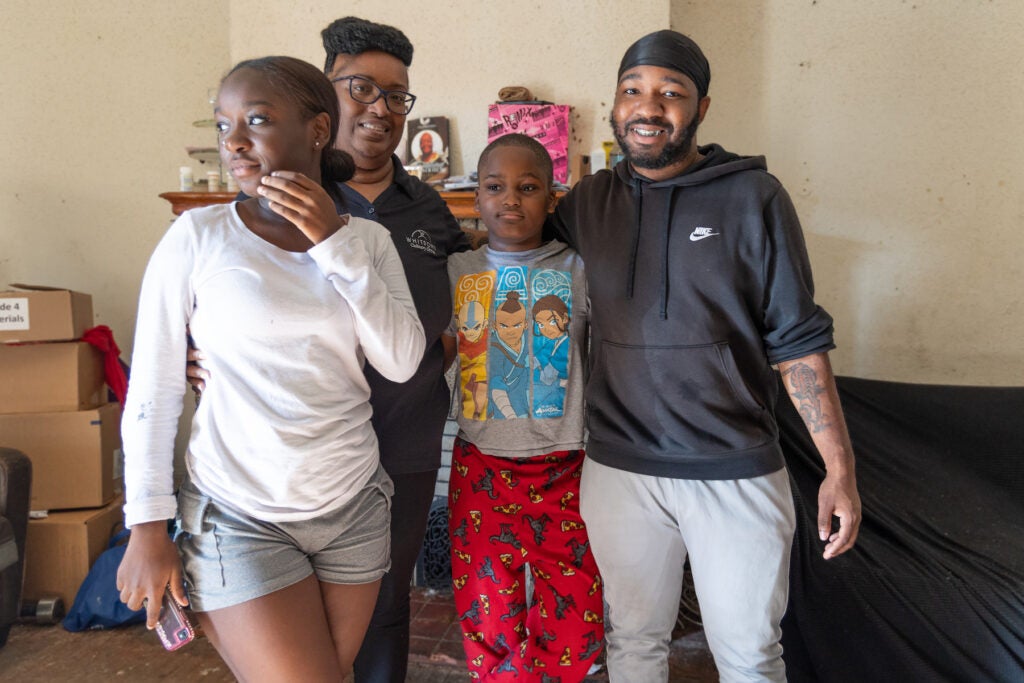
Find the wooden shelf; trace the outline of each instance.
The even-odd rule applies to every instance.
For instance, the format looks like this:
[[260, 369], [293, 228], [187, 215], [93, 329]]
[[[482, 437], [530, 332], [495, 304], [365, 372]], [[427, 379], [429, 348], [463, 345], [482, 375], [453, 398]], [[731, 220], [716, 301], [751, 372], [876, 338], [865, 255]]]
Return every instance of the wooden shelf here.
[[479, 214], [476, 210], [475, 205], [475, 192], [472, 190], [464, 190], [460, 191], [443, 191], [439, 193], [446, 203], [456, 220], [473, 219], [479, 219]]
[[[439, 193], [446, 202], [454, 217], [459, 220], [472, 219], [479, 219], [480, 217], [475, 207], [475, 192], [472, 190], [463, 190], [459, 191], [442, 191]], [[565, 194], [564, 190], [556, 193], [556, 200], [561, 198]]]
[[[229, 203], [236, 197], [237, 193], [199, 191], [181, 192], [161, 192], [160, 197], [170, 202], [172, 212], [177, 216], [187, 210], [213, 204]], [[471, 191], [441, 192], [441, 196], [445, 200], [456, 219], [478, 219], [479, 215], [475, 209], [475, 193]]]
[[[236, 193], [199, 191], [161, 193], [159, 196], [171, 203], [172, 212], [176, 215], [180, 215], [183, 211], [211, 204], [227, 203], [235, 199]], [[455, 218], [460, 220], [469, 219], [479, 219], [479, 215], [475, 208], [475, 193], [471, 190], [443, 192], [439, 193], [445, 201]], [[565, 193], [559, 192], [559, 198]]]
[[[170, 202], [172, 211], [176, 216], [187, 210], [212, 204], [230, 203], [236, 197], [236, 193], [199, 191], [191, 192], [170, 192], [160, 193], [160, 197]], [[457, 220], [476, 220], [480, 217], [475, 207], [475, 191], [452, 191], [439, 193]], [[486, 240], [486, 230], [479, 230], [467, 227], [463, 227], [475, 249]], [[561, 198], [565, 192], [559, 192], [556, 197]]]
[[190, 192], [170, 192], [160, 193], [160, 197], [170, 202], [172, 212], [176, 215], [180, 215], [187, 210], [213, 204], [222, 204], [232, 202], [238, 193], [199, 191]]

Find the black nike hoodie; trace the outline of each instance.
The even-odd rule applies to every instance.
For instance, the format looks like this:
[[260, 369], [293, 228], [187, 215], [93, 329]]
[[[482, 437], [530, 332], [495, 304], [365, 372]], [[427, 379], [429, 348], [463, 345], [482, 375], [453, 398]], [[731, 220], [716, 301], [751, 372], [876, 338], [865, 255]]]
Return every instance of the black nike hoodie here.
[[778, 393], [772, 365], [833, 348], [832, 318], [814, 302], [812, 277], [801, 228], [790, 198], [778, 180], [767, 172], [764, 157], [742, 157], [712, 145], [699, 148], [704, 158], [672, 180], [653, 182], [634, 173], [626, 162], [584, 178], [559, 203], [552, 222], [557, 233], [577, 249], [585, 261], [591, 304], [592, 343], [587, 391], [588, 456], [608, 466], [649, 475], [689, 479], [734, 479], [755, 477], [778, 470], [783, 464], [773, 412]]

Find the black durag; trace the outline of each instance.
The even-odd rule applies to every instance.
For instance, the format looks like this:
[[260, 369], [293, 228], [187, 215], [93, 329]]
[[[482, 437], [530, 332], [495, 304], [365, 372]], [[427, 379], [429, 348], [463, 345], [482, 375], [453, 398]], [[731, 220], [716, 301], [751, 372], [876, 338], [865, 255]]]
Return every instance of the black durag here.
[[629, 69], [643, 65], [662, 67], [680, 72], [692, 79], [701, 98], [707, 95], [711, 75], [709, 63], [698, 45], [688, 37], [673, 30], [661, 30], [644, 36], [631, 45], [625, 53], [619, 67], [618, 79]]

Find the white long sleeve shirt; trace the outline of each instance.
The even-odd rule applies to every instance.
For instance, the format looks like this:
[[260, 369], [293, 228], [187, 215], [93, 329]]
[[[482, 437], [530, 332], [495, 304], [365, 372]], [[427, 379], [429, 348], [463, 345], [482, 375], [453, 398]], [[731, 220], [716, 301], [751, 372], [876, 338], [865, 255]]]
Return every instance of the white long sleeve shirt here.
[[195, 485], [214, 499], [266, 522], [308, 519], [343, 505], [363, 487], [378, 466], [377, 442], [370, 421], [369, 388], [362, 372], [365, 359], [391, 381], [402, 382], [414, 374], [425, 348], [424, 336], [397, 252], [385, 227], [354, 216], [334, 235], [303, 253], [285, 251], [260, 238], [242, 223], [234, 203], [191, 210], [174, 222], [151, 256], [142, 285], [128, 394], [123, 421], [127, 525], [173, 518], [177, 510], [173, 490], [173, 444], [186, 387], [187, 324], [197, 347], [203, 350], [210, 376], [194, 419], [185, 463]]

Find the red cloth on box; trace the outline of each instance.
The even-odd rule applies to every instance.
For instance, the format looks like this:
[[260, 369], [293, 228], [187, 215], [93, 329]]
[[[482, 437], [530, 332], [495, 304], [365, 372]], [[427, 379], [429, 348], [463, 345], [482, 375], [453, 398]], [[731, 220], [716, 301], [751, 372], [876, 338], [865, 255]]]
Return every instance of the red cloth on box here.
[[113, 337], [111, 329], [105, 325], [99, 325], [84, 331], [81, 341], [91, 344], [104, 354], [104, 361], [105, 381], [114, 394], [123, 407], [126, 396], [128, 381], [119, 359], [120, 351]]

